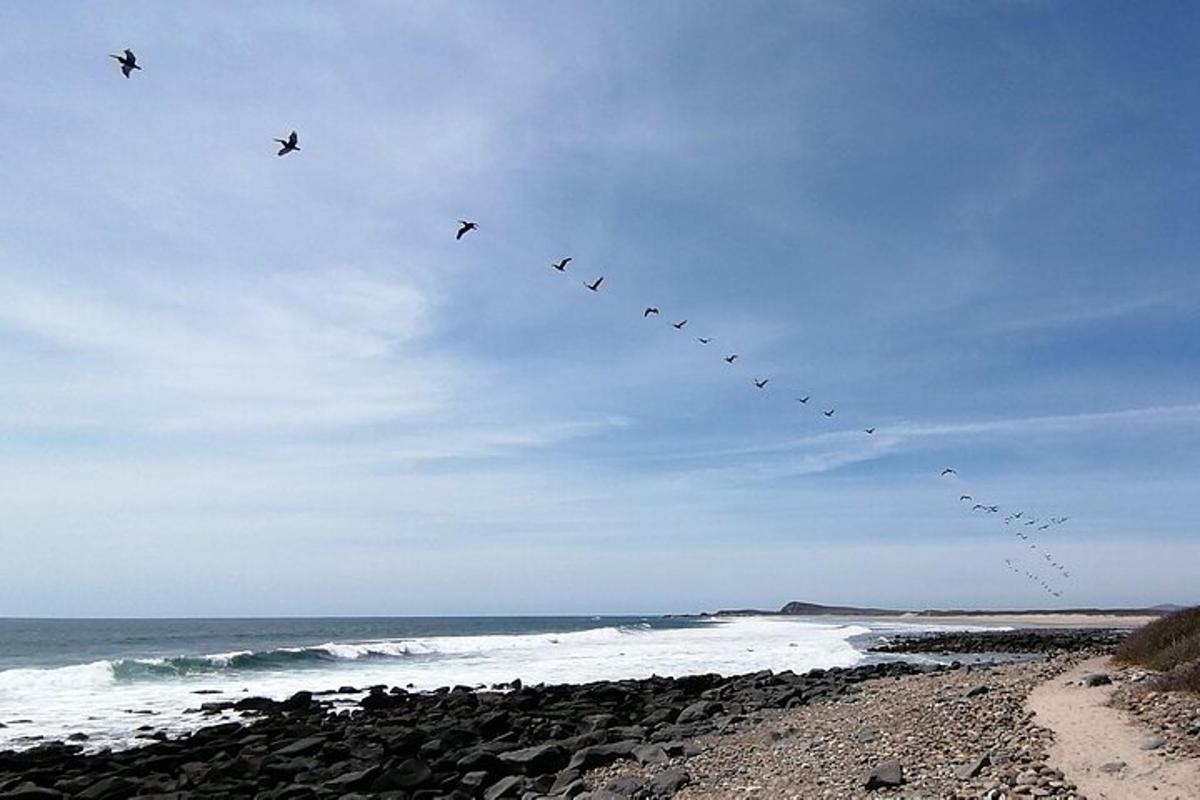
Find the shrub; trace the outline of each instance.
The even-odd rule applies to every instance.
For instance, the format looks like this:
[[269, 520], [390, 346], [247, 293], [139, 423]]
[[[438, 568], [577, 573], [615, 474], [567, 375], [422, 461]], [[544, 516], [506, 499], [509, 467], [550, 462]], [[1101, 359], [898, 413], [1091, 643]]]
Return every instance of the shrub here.
[[1158, 677], [1154, 682], [1154, 688], [1160, 691], [1186, 691], [1200, 694], [1200, 661], [1194, 661], [1189, 664], [1180, 666]]
[[1167, 615], [1131, 633], [1116, 650], [1114, 657], [1118, 662], [1142, 666], [1152, 669], [1166, 672], [1184, 665], [1196, 666], [1196, 662], [1200, 662], [1200, 607], [1193, 607]]

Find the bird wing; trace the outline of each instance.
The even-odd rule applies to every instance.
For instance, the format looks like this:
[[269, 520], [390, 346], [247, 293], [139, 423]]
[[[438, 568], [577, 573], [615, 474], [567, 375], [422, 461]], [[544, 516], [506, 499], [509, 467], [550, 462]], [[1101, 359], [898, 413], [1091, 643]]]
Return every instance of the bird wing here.
[[128, 48], [124, 50], [124, 54], [127, 59], [131, 61], [135, 61], [136, 57], [134, 53]]
[[288, 144], [295, 146], [298, 142], [298, 136], [297, 132], [293, 130], [289, 135], [288, 140]]

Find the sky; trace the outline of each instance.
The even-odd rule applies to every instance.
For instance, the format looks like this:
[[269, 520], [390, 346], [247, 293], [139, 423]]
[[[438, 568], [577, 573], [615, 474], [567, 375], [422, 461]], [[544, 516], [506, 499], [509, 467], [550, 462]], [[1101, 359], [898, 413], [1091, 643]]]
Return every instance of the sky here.
[[[0, 98], [0, 616], [645, 613], [779, 606], [791, 600], [905, 607], [1061, 607], [1200, 602], [1200, 312], [1200, 179], [1200, 7], [1177, 2], [815, 2], [359, 3], [56, 2], [0, 4], [7, 63]], [[1070, 516], [1029, 550], [1003, 515]], [[126, 81], [109, 55], [130, 46], [144, 68]], [[296, 129], [302, 150], [279, 159], [275, 140]], [[1060, 598], [1007, 569], [1005, 559], [1044, 578]], [[960, 494], [1002, 507], [1002, 514], [973, 513]], [[459, 217], [480, 228], [455, 241]]]

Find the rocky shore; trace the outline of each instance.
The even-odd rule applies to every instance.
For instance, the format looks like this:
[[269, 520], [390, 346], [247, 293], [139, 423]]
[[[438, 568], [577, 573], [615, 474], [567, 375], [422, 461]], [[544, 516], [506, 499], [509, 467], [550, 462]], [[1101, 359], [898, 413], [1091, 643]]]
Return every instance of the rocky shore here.
[[905, 635], [870, 648], [873, 653], [925, 653], [940, 654], [969, 653], [1046, 654], [1114, 647], [1129, 633], [1123, 630], [1089, 629], [1026, 629], [1004, 631], [936, 633]]
[[[255, 718], [210, 726], [185, 737], [118, 752], [85, 753], [73, 743], [49, 743], [29, 750], [0, 752], [0, 800], [232, 797], [293, 798], [354, 798], [373, 795], [403, 800], [581, 797], [599, 800], [672, 797], [745, 796], [742, 784], [780, 788], [757, 797], [851, 797], [862, 791], [888, 796], [896, 785], [941, 791], [950, 779], [973, 790], [1029, 787], [1031, 796], [1070, 795], [1070, 783], [1040, 762], [1042, 735], [1019, 710], [1020, 689], [1057, 664], [1053, 661], [991, 669], [919, 666], [895, 662], [798, 674], [764, 672], [732, 677], [705, 675], [555, 686], [456, 687], [416, 694], [398, 687], [339, 690], [362, 695], [356, 708], [335, 710], [325, 697], [302, 692], [280, 703], [259, 697], [206, 705], [208, 714], [234, 709]], [[1060, 651], [1096, 653], [1108, 640], [1057, 631]]]

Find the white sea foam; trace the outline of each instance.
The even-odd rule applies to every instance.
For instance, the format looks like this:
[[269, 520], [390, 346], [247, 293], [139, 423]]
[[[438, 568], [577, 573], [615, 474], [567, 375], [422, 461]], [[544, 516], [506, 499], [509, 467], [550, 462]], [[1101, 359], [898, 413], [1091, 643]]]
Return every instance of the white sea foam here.
[[[91, 746], [128, 746], [139, 724], [175, 734], [215, 719], [184, 712], [207, 700], [234, 700], [251, 694], [282, 698], [296, 691], [377, 684], [410, 685], [421, 691], [447, 685], [488, 685], [518, 678], [527, 683], [573, 683], [620, 678], [712, 672], [734, 674], [767, 669], [805, 671], [816, 667], [851, 666], [864, 658], [851, 642], [852, 637], [874, 631], [898, 632], [931, 628], [902, 622], [838, 624], [813, 619], [750, 617], [670, 629], [652, 629], [647, 626], [604, 627], [567, 633], [455, 636], [326, 643], [310, 647], [286, 648], [259, 655], [240, 650], [184, 659], [149, 659], [116, 663], [107, 661], [50, 669], [13, 669], [0, 671], [0, 720], [9, 724], [0, 730], [0, 748], [34, 744], [28, 737], [62, 738], [75, 731], [89, 734]], [[217, 690], [220, 694], [198, 697], [196, 690]]]

